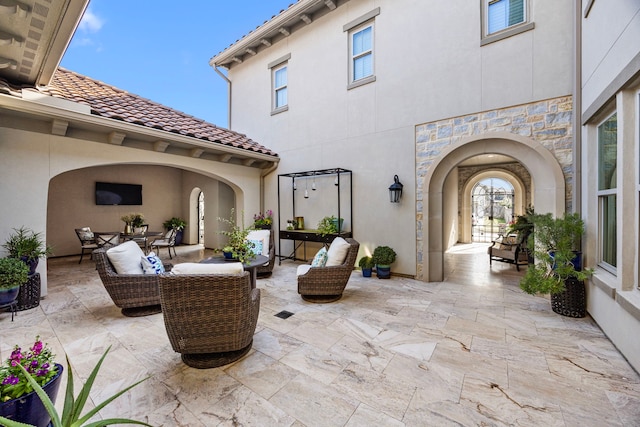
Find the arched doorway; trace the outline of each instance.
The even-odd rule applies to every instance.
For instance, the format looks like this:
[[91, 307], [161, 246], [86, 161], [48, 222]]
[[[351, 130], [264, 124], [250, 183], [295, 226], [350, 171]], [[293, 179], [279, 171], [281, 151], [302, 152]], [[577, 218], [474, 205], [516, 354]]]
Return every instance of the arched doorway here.
[[198, 197], [198, 204], [197, 208], [198, 216], [198, 244], [204, 244], [204, 236], [205, 214], [204, 215], [205, 207], [204, 198], [204, 194], [201, 190]]
[[513, 186], [508, 182], [502, 179], [495, 177], [490, 177], [481, 180], [474, 185], [471, 196], [471, 232], [472, 242], [490, 242], [496, 239], [499, 235], [503, 235], [507, 226], [514, 216], [514, 202], [515, 196]]
[[418, 279], [426, 281], [442, 281], [444, 274], [444, 253], [452, 243], [444, 233], [444, 218], [452, 211], [451, 206], [457, 206], [461, 210], [458, 200], [460, 189], [455, 193], [444, 190], [452, 175], [457, 174], [457, 167], [463, 162], [476, 156], [496, 154], [508, 156], [518, 161], [527, 170], [531, 177], [531, 201], [538, 212], [548, 212], [560, 216], [565, 209], [565, 179], [561, 166], [551, 152], [536, 141], [530, 138], [506, 132], [495, 132], [490, 134], [466, 137], [444, 150], [438, 158], [434, 159], [424, 177], [424, 188], [422, 213], [425, 219], [423, 233], [418, 235], [417, 246]]

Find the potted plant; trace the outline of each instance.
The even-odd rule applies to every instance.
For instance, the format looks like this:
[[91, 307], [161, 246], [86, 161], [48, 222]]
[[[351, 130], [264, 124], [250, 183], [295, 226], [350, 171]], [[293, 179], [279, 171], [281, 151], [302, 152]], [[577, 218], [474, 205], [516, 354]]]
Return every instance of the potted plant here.
[[228, 230], [217, 231], [219, 233], [225, 235], [228, 239], [227, 245], [223, 248], [223, 252], [227, 249], [231, 247], [232, 259], [236, 259], [243, 263], [252, 259], [255, 257], [254, 248], [254, 244], [246, 239], [247, 236], [251, 230], [244, 227], [244, 218], [241, 226], [235, 223], [234, 209], [231, 209], [231, 215], [229, 219], [219, 217], [218, 220], [228, 225]]
[[264, 214], [261, 212], [258, 214], [254, 214], [254, 223], [253, 227], [256, 229], [271, 229], [273, 222], [273, 210], [267, 210]]
[[371, 277], [372, 275], [372, 270], [375, 265], [374, 261], [373, 263], [373, 258], [369, 256], [364, 256], [359, 260], [358, 264], [361, 269], [362, 269], [362, 273], [363, 277]]
[[167, 231], [172, 229], [176, 230], [176, 239], [175, 244], [180, 245], [183, 240], [183, 231], [188, 224], [185, 220], [179, 217], [173, 217], [163, 222], [163, 226]]
[[233, 247], [229, 246], [225, 246], [222, 250], [223, 254], [226, 259], [232, 259], [233, 257]]
[[328, 234], [334, 234], [338, 232], [337, 221], [336, 216], [326, 216], [320, 220], [317, 225], [317, 230], [320, 235], [324, 237]]
[[8, 251], [11, 258], [16, 258], [21, 260], [28, 265], [30, 269], [29, 274], [34, 274], [40, 258], [51, 254], [52, 250], [50, 246], [46, 245], [40, 233], [37, 233], [30, 229], [23, 226], [14, 230], [14, 233], [10, 234], [8, 239], [2, 246]]
[[533, 230], [534, 225], [532, 219], [535, 214], [533, 207], [528, 207], [523, 215], [516, 216], [514, 220], [510, 223], [505, 235], [516, 234], [518, 242], [523, 242], [525, 248], [529, 264], [533, 263], [533, 253], [527, 249], [529, 236]]
[[[570, 214], [566, 213], [560, 218], [555, 218], [549, 213], [546, 214], [535, 214], [530, 217], [534, 226], [529, 238], [529, 247], [532, 248], [537, 262], [529, 266], [520, 283], [520, 287], [529, 294], [551, 294], [553, 310], [563, 315], [562, 311], [574, 312], [577, 314], [586, 313], [586, 301], [583, 281], [591, 275], [594, 270], [582, 268], [582, 255], [579, 250], [581, 239], [584, 233], [584, 223], [577, 213]], [[577, 303], [580, 307], [567, 308], [557, 307], [553, 300], [564, 295]], [[566, 295], [566, 292], [576, 292], [582, 296], [575, 298]], [[583, 315], [573, 315], [573, 317], [583, 317]], [[571, 285], [571, 290], [566, 286]]]
[[29, 272], [29, 267], [23, 262], [15, 258], [0, 258], [0, 305], [10, 304], [12, 302], [17, 298], [21, 285], [27, 281]]
[[389, 279], [391, 267], [390, 266], [396, 259], [397, 254], [393, 249], [388, 246], [379, 246], [375, 248], [372, 256], [374, 264], [376, 265], [376, 274], [379, 279]]
[[[132, 424], [150, 425], [139, 421], [121, 418], [104, 419], [96, 423], [88, 421], [104, 407], [120, 396], [146, 379], [139, 381], [110, 397], [83, 415], [82, 411], [90, 393], [93, 383], [110, 347], [104, 353], [86, 381], [77, 397], [73, 397], [74, 385], [72, 369], [67, 369], [67, 386], [62, 415], [58, 414], [54, 404], [57, 394], [63, 369], [61, 364], [54, 362], [54, 354], [37, 336], [34, 346], [26, 353], [17, 345], [4, 365], [0, 369], [0, 424], [7, 427], [22, 427], [26, 425], [62, 427], [76, 427], [94, 425]], [[67, 366], [71, 365], [67, 356]]]

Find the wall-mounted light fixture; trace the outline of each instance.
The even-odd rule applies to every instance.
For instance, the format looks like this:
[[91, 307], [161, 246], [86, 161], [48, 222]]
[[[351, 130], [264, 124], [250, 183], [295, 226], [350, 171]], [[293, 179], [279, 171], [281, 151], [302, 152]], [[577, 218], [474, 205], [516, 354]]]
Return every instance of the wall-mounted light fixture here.
[[390, 203], [399, 203], [400, 200], [402, 195], [403, 184], [399, 181], [398, 175], [394, 175], [394, 182], [389, 188]]

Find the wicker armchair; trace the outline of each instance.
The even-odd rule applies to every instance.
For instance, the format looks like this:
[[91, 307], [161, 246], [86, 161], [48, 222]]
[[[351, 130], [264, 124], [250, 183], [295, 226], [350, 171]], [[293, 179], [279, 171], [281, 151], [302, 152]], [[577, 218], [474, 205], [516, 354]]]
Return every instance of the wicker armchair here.
[[[150, 274], [118, 274], [109, 260], [106, 253], [107, 248], [101, 248], [94, 251], [93, 255], [100, 278], [115, 305], [120, 308], [123, 315], [130, 317], [136, 317], [159, 313], [161, 312], [158, 284], [158, 276]], [[165, 268], [170, 268], [170, 265], [166, 265]]]
[[188, 366], [201, 369], [217, 367], [228, 364], [241, 358], [251, 349], [259, 312], [260, 300], [260, 289], [251, 289], [249, 273], [245, 271], [240, 275], [206, 274], [160, 274], [159, 279], [160, 297], [165, 325], [170, 342], [174, 351], [181, 353], [181, 359]]
[[298, 276], [298, 292], [305, 301], [319, 303], [332, 302], [340, 299], [353, 270], [360, 244], [355, 240], [351, 238], [345, 238], [350, 246], [344, 261], [341, 265], [325, 267], [312, 267], [304, 274]]

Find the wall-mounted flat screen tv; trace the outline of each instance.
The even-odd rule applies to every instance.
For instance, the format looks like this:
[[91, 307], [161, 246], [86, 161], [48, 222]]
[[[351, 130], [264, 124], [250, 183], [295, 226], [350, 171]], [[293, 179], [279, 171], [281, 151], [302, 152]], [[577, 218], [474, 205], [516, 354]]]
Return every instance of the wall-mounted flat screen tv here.
[[142, 185], [134, 184], [96, 182], [96, 189], [95, 193], [96, 197], [96, 205], [142, 205]]

